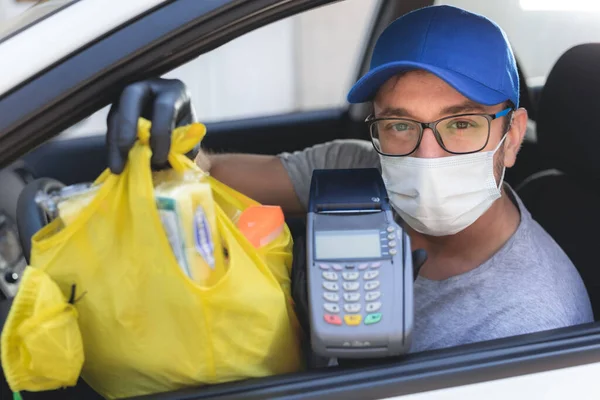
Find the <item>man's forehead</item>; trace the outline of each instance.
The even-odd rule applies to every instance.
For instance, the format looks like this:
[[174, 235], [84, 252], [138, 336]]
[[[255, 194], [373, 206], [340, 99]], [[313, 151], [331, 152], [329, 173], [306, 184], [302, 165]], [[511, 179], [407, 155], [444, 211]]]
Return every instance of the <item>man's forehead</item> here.
[[408, 89], [418, 87], [419, 89], [426, 86], [430, 90], [443, 91], [465, 100], [468, 99], [442, 79], [431, 72], [419, 69], [413, 69], [404, 71], [403, 71], [389, 78], [379, 89], [376, 94], [375, 99], [376, 100], [381, 97], [386, 97], [388, 95]]
[[377, 116], [390, 116], [415, 117], [425, 106], [429, 112], [435, 112], [440, 115], [453, 114], [464, 112], [489, 112], [497, 106], [487, 106], [476, 102], [467, 98], [443, 80], [430, 72], [422, 70], [408, 70], [396, 75], [386, 81], [378, 91], [373, 103]]

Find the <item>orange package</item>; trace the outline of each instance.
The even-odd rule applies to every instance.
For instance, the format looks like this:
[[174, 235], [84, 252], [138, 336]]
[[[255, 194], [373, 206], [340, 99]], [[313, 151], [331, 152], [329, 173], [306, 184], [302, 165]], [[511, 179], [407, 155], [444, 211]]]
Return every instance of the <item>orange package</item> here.
[[277, 206], [272, 206], [258, 205], [249, 207], [242, 212], [237, 223], [237, 227], [241, 232], [250, 242], [255, 248], [259, 248], [268, 244], [280, 235], [283, 231], [285, 223], [285, 219], [281, 207]]

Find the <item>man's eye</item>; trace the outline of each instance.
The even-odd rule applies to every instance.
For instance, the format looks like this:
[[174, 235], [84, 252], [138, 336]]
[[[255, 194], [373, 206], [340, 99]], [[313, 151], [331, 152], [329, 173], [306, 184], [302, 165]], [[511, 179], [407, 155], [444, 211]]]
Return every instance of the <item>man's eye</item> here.
[[408, 130], [411, 129], [410, 125], [406, 123], [391, 123], [386, 126], [386, 130], [392, 130], [400, 132], [403, 132]]
[[478, 127], [477, 126], [477, 124], [471, 121], [465, 120], [453, 120], [446, 126], [450, 129], [456, 129], [461, 130]]

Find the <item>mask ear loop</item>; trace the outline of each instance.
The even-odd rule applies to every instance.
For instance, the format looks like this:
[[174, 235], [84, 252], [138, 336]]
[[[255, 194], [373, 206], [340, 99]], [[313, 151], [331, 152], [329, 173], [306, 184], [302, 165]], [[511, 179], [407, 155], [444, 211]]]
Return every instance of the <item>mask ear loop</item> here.
[[501, 178], [499, 182], [498, 189], [499, 190], [501, 190], [502, 185], [503, 185], [505, 173], [506, 167], [504, 166], [502, 170]]
[[[514, 110], [510, 111], [510, 118], [507, 130], [505, 131], [501, 140], [497, 146], [494, 151], [494, 155], [498, 149], [503, 145], [505, 139], [506, 139], [508, 131], [511, 129], [513, 120]], [[498, 190], [501, 190], [502, 184], [503, 184], [505, 175], [506, 167], [503, 165], [501, 177], [498, 186]]]
[[[503, 144], [506, 137], [506, 134], [505, 134], [497, 146], [494, 150], [492, 154], [492, 165], [494, 165], [493, 159], [493, 155], [495, 155], [498, 150]], [[503, 165], [501, 177], [499, 182], [498, 185], [497, 189], [500, 190], [504, 181], [505, 171], [506, 171], [506, 167]]]

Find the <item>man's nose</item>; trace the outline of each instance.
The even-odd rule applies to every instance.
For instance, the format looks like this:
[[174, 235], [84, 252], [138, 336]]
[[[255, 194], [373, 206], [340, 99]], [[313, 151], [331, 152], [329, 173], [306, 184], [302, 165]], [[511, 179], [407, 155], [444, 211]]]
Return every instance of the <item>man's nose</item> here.
[[423, 136], [420, 145], [412, 155], [412, 156], [420, 158], [433, 158], [442, 157], [448, 154], [440, 145], [437, 141], [431, 128], [426, 128], [423, 133]]

